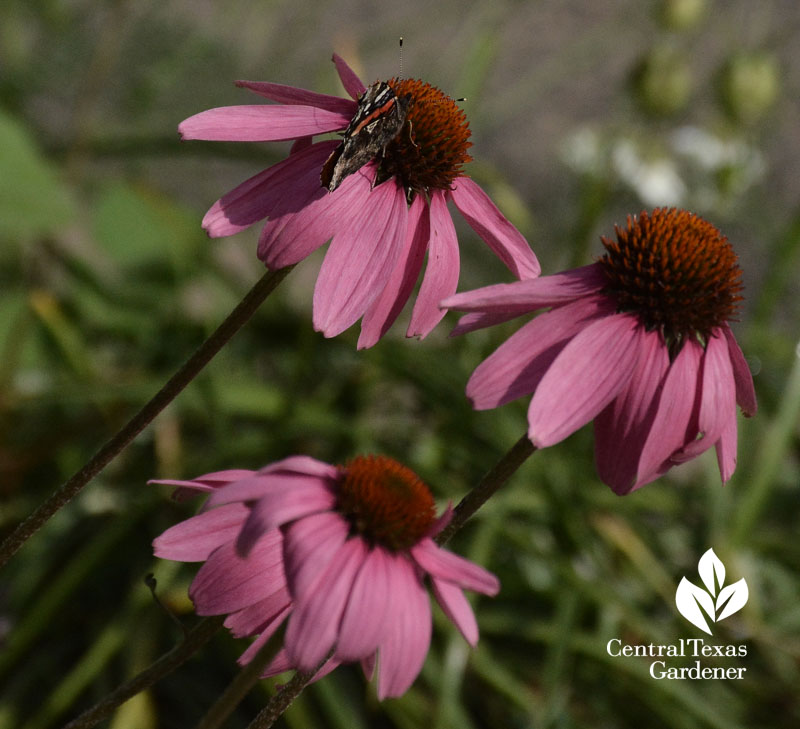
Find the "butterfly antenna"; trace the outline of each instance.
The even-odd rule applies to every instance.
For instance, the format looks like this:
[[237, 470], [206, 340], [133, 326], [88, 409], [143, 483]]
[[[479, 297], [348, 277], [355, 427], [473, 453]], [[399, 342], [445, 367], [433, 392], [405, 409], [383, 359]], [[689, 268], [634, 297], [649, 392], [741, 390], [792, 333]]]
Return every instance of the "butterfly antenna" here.
[[402, 35], [399, 39], [399, 78], [402, 79], [403, 77], [402, 52], [403, 44], [403, 39]]

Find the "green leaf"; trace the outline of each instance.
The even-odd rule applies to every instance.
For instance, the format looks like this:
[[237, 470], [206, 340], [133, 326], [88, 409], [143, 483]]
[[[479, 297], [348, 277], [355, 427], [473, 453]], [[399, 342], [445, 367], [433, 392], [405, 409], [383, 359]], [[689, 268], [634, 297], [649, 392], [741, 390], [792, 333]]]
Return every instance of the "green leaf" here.
[[112, 257], [123, 266], [142, 264], [171, 257], [176, 265], [193, 258], [189, 254], [199, 241], [204, 239], [196, 217], [178, 206], [170, 199], [145, 186], [117, 182], [104, 189], [95, 204], [94, 233], [97, 240]]
[[28, 237], [53, 233], [73, 220], [75, 213], [74, 201], [66, 184], [60, 180], [57, 168], [41, 154], [30, 131], [20, 122], [0, 109], [0, 236], [17, 237]]

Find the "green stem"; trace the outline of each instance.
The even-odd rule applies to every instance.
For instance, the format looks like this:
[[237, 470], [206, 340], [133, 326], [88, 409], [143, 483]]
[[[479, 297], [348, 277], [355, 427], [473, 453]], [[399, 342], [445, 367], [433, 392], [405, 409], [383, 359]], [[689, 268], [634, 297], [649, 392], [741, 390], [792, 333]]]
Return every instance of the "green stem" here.
[[275, 654], [279, 646], [276, 644], [274, 635], [259, 651], [248, 664], [244, 666], [206, 713], [195, 729], [218, 729], [239, 704], [258, 680], [260, 674]]
[[315, 670], [307, 672], [298, 671], [270, 700], [265, 707], [248, 726], [247, 729], [269, 729], [300, 694], [313, 677], [330, 656], [327, 656]]
[[527, 434], [522, 436], [482, 479], [461, 501], [454, 510], [452, 519], [449, 523], [435, 538], [436, 543], [441, 545], [447, 542], [480, 507], [497, 491], [502, 487], [521, 465], [537, 449], [528, 438]]
[[253, 287], [231, 313], [149, 402], [142, 407], [115, 436], [110, 439], [87, 463], [49, 497], [5, 539], [0, 547], [0, 568], [2, 568], [24, 543], [77, 494], [119, 454], [191, 381], [249, 319], [261, 304], [291, 270], [290, 266], [274, 271], [268, 271]]

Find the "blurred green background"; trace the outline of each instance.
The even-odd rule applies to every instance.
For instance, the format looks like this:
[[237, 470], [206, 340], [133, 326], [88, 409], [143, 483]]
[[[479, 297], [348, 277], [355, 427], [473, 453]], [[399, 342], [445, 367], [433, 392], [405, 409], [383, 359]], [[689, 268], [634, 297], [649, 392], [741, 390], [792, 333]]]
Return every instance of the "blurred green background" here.
[[[660, 205], [681, 205], [702, 214], [727, 234], [740, 256], [747, 291], [736, 334], [755, 374], [760, 414], [740, 423], [739, 468], [723, 489], [712, 452], [626, 498], [618, 498], [594, 476], [590, 428], [533, 457], [450, 545], [496, 572], [504, 585], [498, 598], [474, 600], [482, 639], [472, 652], [438, 611], [433, 647], [420, 677], [404, 698], [378, 703], [356, 668], [343, 667], [307, 690], [282, 720], [284, 727], [791, 727], [800, 725], [800, 544], [797, 540], [800, 262], [800, 9], [795, 0], [600, 0], [460, 2], [203, 2], [4, 0], [0, 14], [0, 532], [7, 533], [114, 433], [216, 326], [263, 271], [254, 254], [258, 228], [211, 242], [199, 228], [204, 211], [235, 184], [286, 155], [286, 145], [179, 144], [177, 122], [208, 107], [260, 101], [231, 83], [235, 79], [269, 80], [340, 94], [330, 55], [338, 51], [369, 82], [399, 73], [398, 36], [404, 35], [403, 71], [461, 97], [473, 131], [471, 174], [527, 236], [548, 273], [589, 262], [625, 215]], [[517, 324], [448, 340], [452, 315], [424, 342], [404, 339], [402, 322], [372, 350], [356, 352], [357, 327], [330, 341], [311, 331], [310, 305], [319, 254], [300, 265], [205, 372], [93, 483], [24, 547], [0, 576], [0, 728], [39, 729], [61, 726], [176, 643], [181, 634], [149, 595], [142, 578], [155, 571], [160, 598], [190, 626], [195, 620], [185, 591], [197, 567], [155, 562], [150, 540], [197, 507], [170, 502], [167, 489], [144, 485], [151, 477], [189, 477], [228, 467], [254, 468], [296, 452], [339, 463], [360, 452], [383, 452], [408, 463], [431, 485], [441, 505], [460, 498], [525, 431], [526, 399], [493, 412], [473, 413], [462, 392], [471, 371]], [[609, 639], [648, 645], [704, 636], [675, 612], [673, 592], [683, 574], [697, 583], [696, 561], [710, 546], [726, 563], [730, 582], [745, 576], [751, 597], [743, 610], [714, 628], [714, 643], [747, 645], [743, 681], [654, 681], [648, 660], [609, 658]], [[247, 644], [220, 632], [197, 658], [125, 706], [101, 726], [117, 729], [192, 727], [236, 672], [234, 660]], [[510, 279], [488, 250], [458, 219], [463, 263], [460, 290]], [[224, 726], [244, 728], [265, 703], [273, 682], [260, 682]]]

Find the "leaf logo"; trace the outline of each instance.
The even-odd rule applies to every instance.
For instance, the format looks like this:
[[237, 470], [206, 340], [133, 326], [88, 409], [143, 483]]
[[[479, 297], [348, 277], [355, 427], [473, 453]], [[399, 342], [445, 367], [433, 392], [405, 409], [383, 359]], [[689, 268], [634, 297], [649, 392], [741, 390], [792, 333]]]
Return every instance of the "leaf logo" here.
[[688, 621], [708, 634], [713, 635], [706, 619], [707, 617], [713, 622], [720, 621], [741, 609], [747, 603], [749, 591], [744, 578], [728, 586], [724, 586], [725, 576], [725, 566], [714, 553], [713, 549], [709, 549], [700, 559], [698, 565], [698, 572], [706, 589], [699, 587], [683, 577], [677, 589], [675, 599], [678, 610]]

